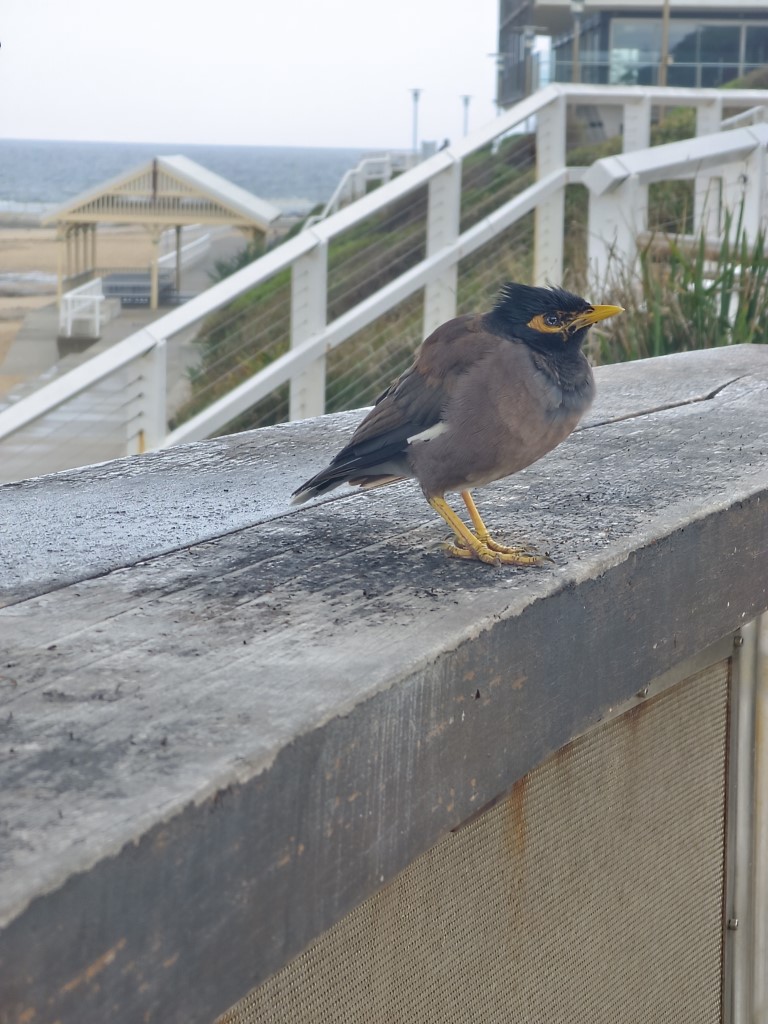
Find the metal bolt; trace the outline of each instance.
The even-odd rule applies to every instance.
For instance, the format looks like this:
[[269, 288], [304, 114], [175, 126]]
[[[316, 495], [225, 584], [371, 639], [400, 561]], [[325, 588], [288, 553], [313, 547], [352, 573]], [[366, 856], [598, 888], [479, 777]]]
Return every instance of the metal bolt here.
[[649, 692], [649, 686], [645, 686], [636, 692], [636, 697], [641, 699], [647, 697]]
[[734, 931], [738, 929], [739, 922], [737, 918], [729, 918], [727, 924], [728, 929]]
[[734, 647], [739, 647], [743, 646], [744, 639], [742, 635], [735, 636], [733, 641]]

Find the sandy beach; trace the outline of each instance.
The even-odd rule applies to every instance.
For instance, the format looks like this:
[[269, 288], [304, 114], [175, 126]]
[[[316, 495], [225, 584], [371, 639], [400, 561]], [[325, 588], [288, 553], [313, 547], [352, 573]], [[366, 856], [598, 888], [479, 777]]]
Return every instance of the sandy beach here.
[[[0, 223], [0, 274], [41, 272], [55, 274], [57, 270], [57, 248], [55, 227], [37, 227], [5, 226]], [[97, 256], [99, 264], [108, 268], [117, 267], [128, 268], [146, 266], [151, 256], [151, 244], [148, 233], [140, 228], [100, 225], [97, 234]]]
[[[27, 312], [55, 301], [57, 264], [56, 228], [7, 225], [0, 224], [0, 365], [15, 337]], [[100, 266], [108, 268], [147, 268], [151, 256], [151, 244], [148, 233], [139, 228], [111, 226], [99, 226], [97, 241], [97, 258]], [[23, 279], [16, 282], [1, 275], [37, 274], [46, 275], [39, 280]]]

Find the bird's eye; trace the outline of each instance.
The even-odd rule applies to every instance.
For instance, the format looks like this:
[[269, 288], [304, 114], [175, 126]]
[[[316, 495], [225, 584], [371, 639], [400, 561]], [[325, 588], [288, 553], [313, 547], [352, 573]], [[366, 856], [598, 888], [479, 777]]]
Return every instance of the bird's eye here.
[[556, 327], [560, 326], [560, 319], [557, 315], [553, 314], [546, 314], [543, 318], [545, 324], [550, 327]]

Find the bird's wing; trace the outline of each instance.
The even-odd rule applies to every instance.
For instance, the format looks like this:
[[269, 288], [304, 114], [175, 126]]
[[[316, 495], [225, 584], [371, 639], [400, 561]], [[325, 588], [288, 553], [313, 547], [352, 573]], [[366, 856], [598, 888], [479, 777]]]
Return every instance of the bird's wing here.
[[438, 423], [441, 417], [444, 397], [438, 388], [418, 372], [414, 364], [407, 370], [378, 398], [375, 406], [358, 427], [347, 446], [339, 452], [334, 461], [335, 465], [352, 457], [361, 457], [375, 454], [384, 457], [403, 450], [409, 438]]
[[303, 484], [294, 494], [294, 502], [301, 502], [333, 488], [346, 481], [366, 487], [375, 486], [413, 475], [406, 458], [409, 442], [429, 440], [431, 430], [440, 432], [445, 409], [462, 375], [493, 348], [506, 343], [486, 330], [481, 317], [461, 316], [439, 327], [422, 345], [413, 364], [379, 396], [374, 407], [357, 428], [349, 442], [322, 471]]
[[355, 459], [366, 458], [386, 459], [404, 451], [408, 441], [438, 425], [441, 421], [445, 407], [454, 391], [460, 376], [480, 358], [491, 345], [497, 345], [500, 340], [484, 331], [478, 317], [462, 316], [443, 324], [424, 342], [413, 364], [379, 396], [374, 407], [358, 427], [347, 446], [338, 453], [331, 465], [339, 466]]

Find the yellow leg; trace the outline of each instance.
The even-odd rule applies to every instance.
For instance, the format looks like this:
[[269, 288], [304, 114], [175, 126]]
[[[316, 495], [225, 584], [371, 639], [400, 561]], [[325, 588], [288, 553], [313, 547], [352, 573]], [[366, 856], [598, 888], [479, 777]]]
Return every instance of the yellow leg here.
[[480, 540], [486, 543], [491, 539], [489, 532], [475, 504], [470, 492], [468, 490], [461, 492], [461, 496], [466, 506], [475, 529], [475, 532]]
[[542, 557], [524, 548], [503, 548], [500, 544], [492, 548], [487, 542], [491, 539], [468, 492], [462, 492], [470, 498], [467, 507], [475, 525], [485, 536], [476, 536], [447, 503], [443, 498], [434, 497], [429, 499], [429, 503], [451, 528], [457, 539], [457, 544], [447, 546], [448, 553], [456, 557], [467, 558], [476, 558], [488, 564], [509, 564], [521, 566], [537, 565], [542, 561]]
[[[491, 536], [479, 512], [469, 491], [462, 491], [461, 496], [469, 513], [478, 539], [492, 550], [502, 554], [525, 555], [533, 556], [536, 562], [548, 560], [545, 556], [540, 556], [533, 550], [525, 547], [515, 546], [510, 547], [499, 544]], [[523, 563], [527, 565], [536, 563]]]

